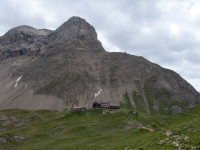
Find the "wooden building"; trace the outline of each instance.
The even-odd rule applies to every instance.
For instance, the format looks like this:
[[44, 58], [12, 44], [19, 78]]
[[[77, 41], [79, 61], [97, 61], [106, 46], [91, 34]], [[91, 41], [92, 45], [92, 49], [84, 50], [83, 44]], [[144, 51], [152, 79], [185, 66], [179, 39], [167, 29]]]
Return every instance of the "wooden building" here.
[[97, 102], [94, 102], [93, 104], [93, 108], [101, 108], [101, 104]]
[[110, 102], [102, 102], [101, 105], [102, 108], [109, 109], [110, 107], [110, 103], [112, 102], [108, 101]]
[[116, 104], [117, 103], [110, 101], [106, 101], [108, 102], [94, 102], [93, 104], [93, 108], [98, 108], [111, 109], [120, 109], [120, 106]]
[[111, 102], [110, 105], [110, 109], [120, 109], [120, 107], [117, 103], [113, 102]]

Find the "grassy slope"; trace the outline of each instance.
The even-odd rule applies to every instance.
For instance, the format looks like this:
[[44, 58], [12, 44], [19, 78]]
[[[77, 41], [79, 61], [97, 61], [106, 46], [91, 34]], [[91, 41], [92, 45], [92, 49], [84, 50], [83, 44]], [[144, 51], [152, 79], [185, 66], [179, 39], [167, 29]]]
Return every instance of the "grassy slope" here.
[[[84, 112], [60, 112], [40, 110], [40, 111], [10, 110], [6, 110], [0, 111], [0, 119], [2, 115], [8, 117], [7, 120], [0, 120], [0, 141], [3, 137], [7, 142], [0, 142], [0, 148], [1, 149], [21, 149], [19, 150], [28, 149], [57, 149], [61, 150], [72, 149], [88, 150], [93, 149], [106, 149], [108, 150], [113, 149], [118, 150], [125, 149], [138, 149], [142, 148], [149, 149], [177, 149], [172, 142], [179, 141], [179, 146], [183, 145], [185, 149], [191, 149], [192, 145], [197, 147], [200, 146], [199, 138], [200, 136], [200, 106], [190, 109], [175, 116], [150, 116], [146, 114], [140, 113], [136, 115], [128, 115], [126, 110], [109, 111], [111, 113], [103, 113], [102, 110], [88, 110]], [[12, 136], [18, 136], [25, 137], [25, 139], [13, 139]], [[169, 138], [165, 133], [169, 130], [173, 133]], [[189, 137], [189, 142], [184, 139], [187, 136]], [[11, 123], [7, 125], [3, 124], [7, 121]], [[149, 131], [153, 129], [156, 131]], [[164, 139], [164, 142], [160, 141]]]

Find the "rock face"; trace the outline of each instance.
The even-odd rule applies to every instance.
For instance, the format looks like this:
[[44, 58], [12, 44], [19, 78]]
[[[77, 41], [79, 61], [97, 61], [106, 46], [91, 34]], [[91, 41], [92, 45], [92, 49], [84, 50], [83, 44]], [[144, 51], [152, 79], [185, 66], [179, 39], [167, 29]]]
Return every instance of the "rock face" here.
[[92, 43], [96, 41], [97, 42], [98, 42], [97, 37], [97, 35], [94, 28], [88, 23], [83, 19], [78, 17], [73, 17], [64, 23], [57, 29], [51, 35], [50, 33], [49, 39], [55, 46], [55, 43], [60, 43], [58, 44], [66, 43], [70, 43], [79, 41], [80, 43], [84, 41], [85, 40], [89, 41]]
[[43, 29], [38, 30], [32, 27], [28, 26], [19, 26], [8, 31], [4, 36], [0, 37], [0, 56], [1, 60], [6, 59], [10, 57], [14, 57], [18, 56], [27, 55], [31, 56], [38, 55], [43, 45], [45, 45], [45, 41], [43, 39], [52, 32], [51, 30]]
[[40, 30], [27, 26], [21, 26], [10, 30], [4, 36], [0, 37], [0, 109], [16, 108], [35, 109], [45, 109], [58, 110], [69, 109], [73, 106], [78, 105], [82, 105], [91, 107], [94, 101], [112, 101], [119, 104], [123, 107], [154, 114], [168, 114], [175, 113], [196, 105], [200, 103], [200, 94], [186, 81], [173, 71], [163, 68], [156, 64], [154, 64], [142, 57], [134, 56], [124, 53], [110, 53], [105, 51], [102, 46], [93, 27], [83, 19], [79, 17], [72, 17], [58, 28], [54, 31], [44, 29]]

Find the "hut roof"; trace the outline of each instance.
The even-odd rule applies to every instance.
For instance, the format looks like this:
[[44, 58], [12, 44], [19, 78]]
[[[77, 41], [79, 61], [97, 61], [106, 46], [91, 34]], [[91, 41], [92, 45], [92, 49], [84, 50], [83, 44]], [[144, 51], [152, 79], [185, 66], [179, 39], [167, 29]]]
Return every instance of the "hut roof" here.
[[115, 102], [113, 101], [109, 104], [112, 106], [120, 106]]

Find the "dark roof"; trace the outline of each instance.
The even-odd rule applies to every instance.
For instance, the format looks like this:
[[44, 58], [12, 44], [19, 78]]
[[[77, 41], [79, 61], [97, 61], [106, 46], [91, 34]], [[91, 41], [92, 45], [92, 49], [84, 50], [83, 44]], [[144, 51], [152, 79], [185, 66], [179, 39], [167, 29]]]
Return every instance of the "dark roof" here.
[[107, 103], [111, 103], [113, 101], [102, 101], [104, 102], [100, 101], [102, 102], [93, 102], [96, 103], [100, 104]]

